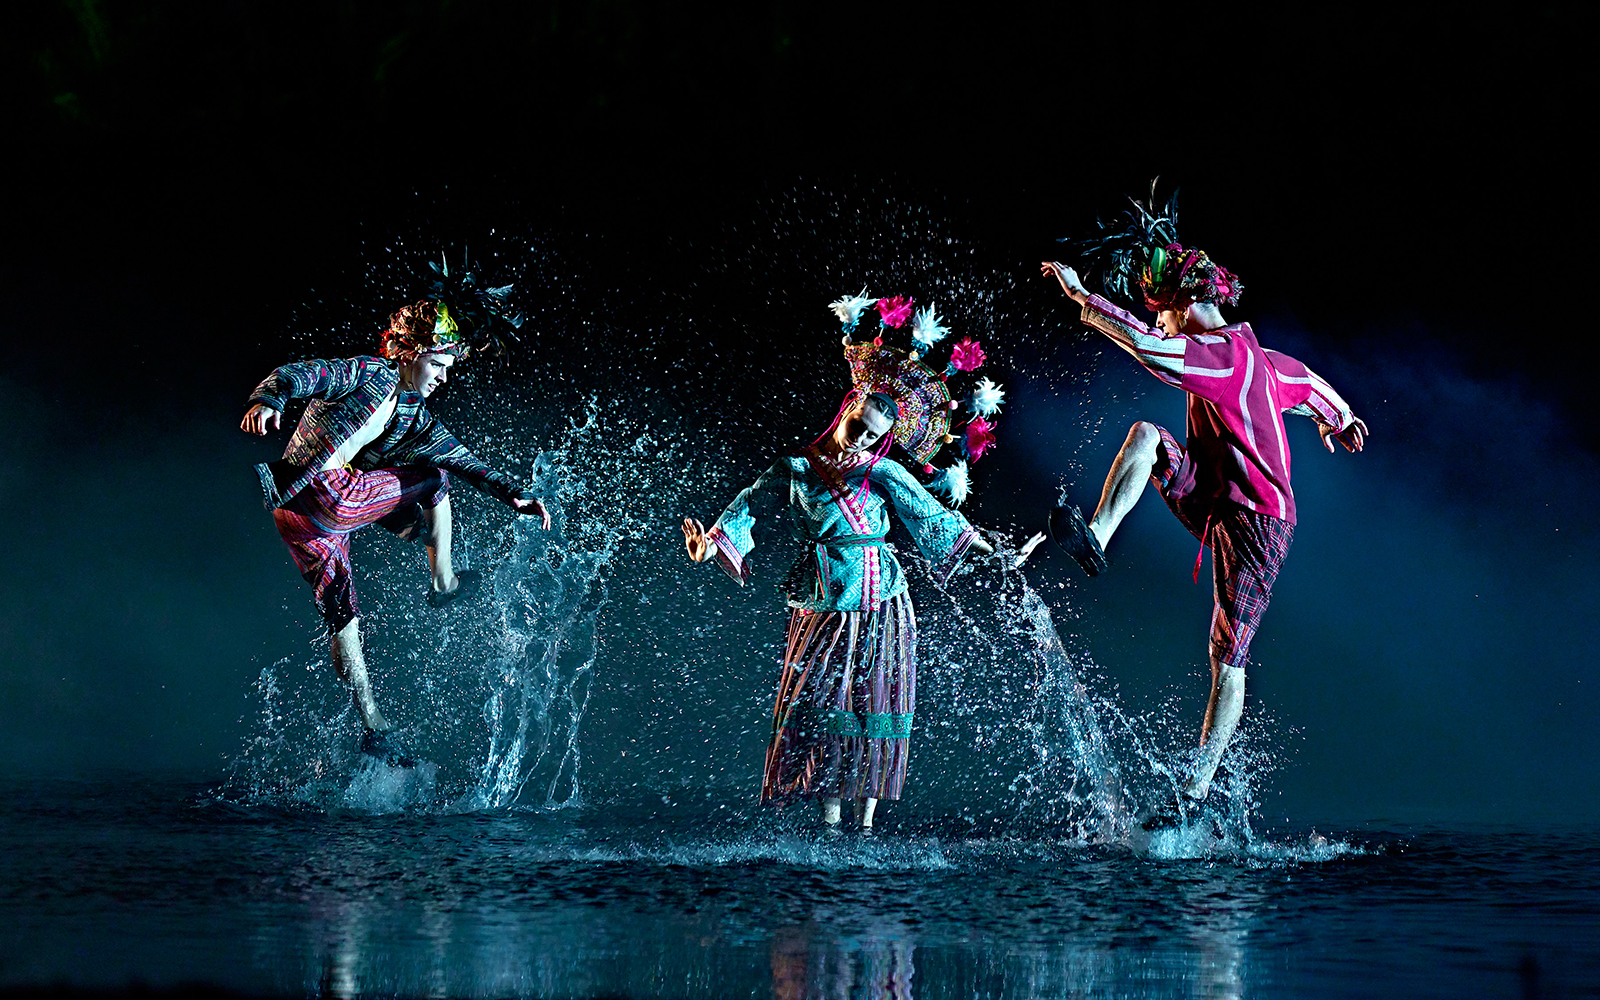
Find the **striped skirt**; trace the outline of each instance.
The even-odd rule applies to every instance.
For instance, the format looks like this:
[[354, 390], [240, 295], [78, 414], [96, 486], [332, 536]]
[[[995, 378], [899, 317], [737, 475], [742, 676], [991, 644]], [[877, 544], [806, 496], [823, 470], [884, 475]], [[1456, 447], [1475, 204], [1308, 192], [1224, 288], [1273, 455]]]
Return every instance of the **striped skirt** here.
[[762, 801], [781, 801], [806, 797], [899, 799], [906, 775], [916, 687], [916, 626], [913, 605], [907, 593], [889, 599], [872, 612], [793, 610], [789, 627], [787, 645], [774, 712], [772, 737], [767, 751]]

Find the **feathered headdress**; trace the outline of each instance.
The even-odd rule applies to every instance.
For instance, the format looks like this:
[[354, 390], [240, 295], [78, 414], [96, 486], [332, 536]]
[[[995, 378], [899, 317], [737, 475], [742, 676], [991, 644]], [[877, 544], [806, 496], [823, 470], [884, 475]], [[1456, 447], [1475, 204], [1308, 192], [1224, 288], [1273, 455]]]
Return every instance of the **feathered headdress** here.
[[452, 271], [444, 254], [438, 262], [429, 261], [428, 297], [393, 314], [384, 336], [383, 355], [407, 363], [421, 353], [450, 352], [463, 358], [475, 350], [497, 358], [507, 352], [503, 336], [515, 340], [515, 330], [521, 326], [525, 318], [509, 304], [513, 284], [496, 287], [479, 287], [464, 250], [461, 265]]
[[[860, 295], [842, 297], [829, 305], [842, 322], [844, 351], [853, 382], [852, 399], [879, 391], [894, 399], [899, 411], [892, 431], [895, 442], [919, 464], [926, 475], [939, 472], [929, 488], [944, 493], [956, 507], [966, 499], [969, 486], [968, 461], [976, 461], [995, 442], [993, 417], [1004, 402], [1004, 389], [984, 377], [964, 402], [972, 414], [959, 440], [964, 457], [937, 471], [931, 461], [943, 446], [959, 439], [952, 432], [952, 417], [963, 401], [952, 399], [947, 380], [957, 372], [972, 372], [986, 360], [981, 345], [967, 337], [952, 347], [950, 360], [940, 373], [923, 362], [925, 353], [951, 332], [940, 320], [932, 304], [918, 311], [911, 297], [868, 298], [864, 288]], [[914, 350], [908, 351], [883, 345], [883, 329], [903, 327], [909, 319]], [[852, 341], [863, 313], [876, 304], [880, 331], [871, 340]]]
[[1156, 191], [1157, 180], [1152, 182], [1149, 200], [1143, 203], [1131, 197], [1132, 210], [1124, 212], [1121, 220], [1111, 226], [1097, 220], [1099, 232], [1091, 238], [1071, 242], [1086, 262], [1086, 275], [1099, 272], [1103, 289], [1110, 295], [1132, 301], [1135, 286], [1151, 311], [1183, 306], [1190, 302], [1205, 302], [1231, 306], [1236, 304], [1243, 289], [1238, 277], [1208, 258], [1204, 251], [1180, 245], [1177, 229], [1178, 193], [1175, 189], [1163, 207], [1157, 208]]

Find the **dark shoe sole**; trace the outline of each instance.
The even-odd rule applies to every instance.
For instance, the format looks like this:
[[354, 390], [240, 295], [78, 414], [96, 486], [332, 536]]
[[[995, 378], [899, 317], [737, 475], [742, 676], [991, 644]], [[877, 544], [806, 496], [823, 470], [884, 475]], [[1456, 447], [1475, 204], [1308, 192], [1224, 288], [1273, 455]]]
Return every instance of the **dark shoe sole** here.
[[1048, 524], [1051, 537], [1091, 577], [1098, 576], [1107, 569], [1108, 563], [1103, 550], [1090, 531], [1081, 511], [1075, 506], [1066, 505], [1056, 507], [1051, 511]]
[[481, 572], [474, 570], [464, 570], [457, 574], [460, 582], [456, 589], [447, 593], [441, 593], [430, 588], [427, 595], [427, 601], [430, 607], [437, 609], [442, 608], [454, 602], [469, 600], [476, 595], [482, 584]]

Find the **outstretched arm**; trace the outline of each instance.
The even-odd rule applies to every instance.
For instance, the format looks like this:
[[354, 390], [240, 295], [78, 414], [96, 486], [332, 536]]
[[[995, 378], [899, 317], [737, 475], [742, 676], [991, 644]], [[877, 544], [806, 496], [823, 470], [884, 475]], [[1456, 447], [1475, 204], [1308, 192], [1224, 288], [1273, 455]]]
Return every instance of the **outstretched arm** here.
[[1324, 447], [1332, 454], [1335, 439], [1350, 452], [1362, 451], [1369, 431], [1363, 421], [1353, 415], [1348, 405], [1329, 383], [1299, 361], [1278, 351], [1265, 350], [1278, 382], [1280, 399], [1285, 413], [1307, 417], [1315, 420]]
[[256, 387], [250, 398], [251, 405], [240, 424], [241, 431], [259, 436], [280, 429], [282, 413], [290, 399], [311, 397], [336, 398], [354, 389], [364, 379], [364, 362], [359, 359], [313, 360], [289, 363], [276, 369]]
[[1065, 266], [1057, 262], [1042, 262], [1042, 273], [1047, 276], [1053, 276], [1058, 280], [1064, 292], [1081, 306], [1086, 304], [1090, 295], [1088, 291], [1082, 284], [1074, 269]]
[[362, 358], [333, 360], [314, 359], [286, 364], [276, 369], [263, 380], [252, 393], [249, 400], [254, 410], [259, 405], [281, 412], [290, 399], [314, 397], [336, 399], [352, 391], [366, 379], [366, 360]]
[[734, 499], [708, 532], [698, 520], [685, 518], [683, 528], [688, 554], [694, 562], [704, 562], [715, 558], [725, 571], [742, 586], [751, 574], [748, 556], [755, 546], [754, 531], [757, 521], [777, 515], [788, 501], [792, 480], [788, 460], [780, 459]]
[[1103, 333], [1119, 346], [1131, 354], [1154, 375], [1170, 385], [1182, 387], [1185, 352], [1188, 341], [1182, 336], [1168, 337], [1102, 298], [1089, 293], [1074, 270], [1057, 262], [1042, 262], [1042, 273], [1057, 279], [1066, 294], [1082, 306], [1081, 320]]
[[897, 515], [912, 537], [921, 553], [932, 565], [934, 578], [941, 583], [951, 574], [971, 550], [985, 555], [994, 553], [993, 546], [981, 537], [963, 515], [946, 507], [897, 462], [883, 461], [873, 468], [873, 481], [882, 485]]
[[539, 517], [544, 530], [551, 528], [550, 513], [543, 503], [524, 487], [516, 485], [510, 476], [491, 468], [468, 449], [433, 415], [424, 411], [425, 416], [389, 457], [399, 463], [418, 462], [441, 468], [461, 477], [478, 489], [504, 503], [520, 514]]

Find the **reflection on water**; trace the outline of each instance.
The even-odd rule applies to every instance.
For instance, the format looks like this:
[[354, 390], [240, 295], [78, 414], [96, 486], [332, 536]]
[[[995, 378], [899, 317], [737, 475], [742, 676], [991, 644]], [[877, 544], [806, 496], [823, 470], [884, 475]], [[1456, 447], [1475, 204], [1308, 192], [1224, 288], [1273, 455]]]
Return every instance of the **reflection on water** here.
[[596, 910], [587, 914], [570, 912], [535, 929], [518, 920], [493, 919], [483, 912], [427, 910], [393, 923], [371, 905], [344, 906], [307, 928], [312, 938], [302, 941], [306, 980], [277, 980], [275, 989], [345, 998], [380, 995], [451, 996], [771, 996], [779, 1000], [933, 1000], [937, 998], [1177, 994], [1213, 998], [1241, 998], [1263, 983], [1251, 981], [1243, 947], [1253, 915], [1247, 905], [1233, 905], [1205, 914], [1157, 947], [1132, 948], [1127, 941], [1063, 934], [1050, 941], [949, 940], [941, 932], [929, 943], [906, 921], [820, 907], [802, 922], [755, 934], [728, 925], [725, 914], [638, 920]]
[[64, 788], [55, 793], [0, 791], [0, 985], [63, 983], [94, 987], [206, 982], [253, 995], [544, 997], [1018, 998], [1048, 996], [1257, 998], [1389, 994], [1423, 997], [1514, 996], [1534, 970], [1543, 996], [1577, 995], [1600, 976], [1600, 839], [1594, 834], [1420, 832], [1335, 851], [1325, 839], [1279, 832], [1274, 850], [1223, 848], [1200, 860], [1168, 860], [1119, 845], [1088, 847], [1065, 840], [964, 839], [955, 833], [814, 841], [753, 812], [739, 829], [686, 825], [663, 833], [654, 820], [577, 809], [492, 815], [337, 817], [241, 810], [197, 799], [192, 788]]
[[772, 936], [769, 946], [772, 974], [772, 994], [775, 1000], [855, 1000], [866, 997], [888, 1000], [912, 1000], [914, 940], [903, 925], [884, 923], [861, 935], [841, 940], [822, 934], [814, 924], [785, 928]]

